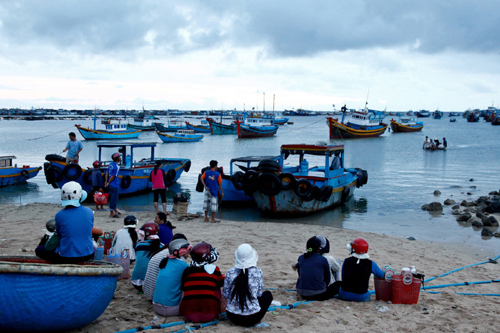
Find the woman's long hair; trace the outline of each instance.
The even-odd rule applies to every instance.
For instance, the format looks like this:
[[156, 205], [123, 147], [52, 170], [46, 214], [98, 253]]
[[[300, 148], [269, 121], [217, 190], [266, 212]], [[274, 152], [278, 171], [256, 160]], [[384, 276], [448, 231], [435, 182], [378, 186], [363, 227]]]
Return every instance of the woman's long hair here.
[[246, 303], [246, 299], [252, 300], [253, 298], [250, 292], [248, 281], [248, 269], [244, 270], [241, 270], [239, 275], [236, 277], [231, 286], [232, 290], [231, 295], [231, 300], [236, 297], [236, 300], [239, 304], [241, 311], [244, 311], [245, 307], [248, 307]]
[[138, 241], [138, 236], [136, 231], [135, 228], [127, 228], [133, 244], [133, 247], [134, 249]]
[[151, 239], [150, 249], [147, 255], [147, 258], [150, 259], [154, 254], [158, 253], [161, 247], [161, 244], [160, 239], [153, 239], [152, 241]]
[[161, 269], [165, 268], [167, 264], [169, 259], [168, 256], [163, 259], [162, 260], [159, 265], [160, 270]]

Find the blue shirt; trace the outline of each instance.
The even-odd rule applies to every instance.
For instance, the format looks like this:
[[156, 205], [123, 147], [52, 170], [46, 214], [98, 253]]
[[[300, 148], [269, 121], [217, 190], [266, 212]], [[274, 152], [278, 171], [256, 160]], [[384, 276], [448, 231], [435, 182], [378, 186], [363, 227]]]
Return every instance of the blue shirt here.
[[92, 236], [92, 232], [94, 217], [92, 210], [85, 206], [73, 207], [67, 207], [60, 211], [55, 215], [56, 227], [56, 233], [61, 237], [59, 245], [55, 251], [63, 257], [82, 257], [90, 255], [94, 252], [94, 248]]
[[219, 181], [220, 173], [216, 171], [208, 170], [204, 172], [204, 180], [205, 184], [208, 188], [212, 196], [217, 197], [219, 190]]
[[138, 243], [135, 248], [136, 258], [135, 264], [131, 278], [131, 280], [144, 280], [146, 275], [147, 270], [150, 258], [148, 256], [150, 253], [152, 240], [145, 240]]
[[114, 162], [111, 162], [109, 165], [107, 170], [108, 174], [108, 182], [111, 177], [111, 176], [115, 176], [115, 177], [111, 183], [109, 185], [116, 188], [119, 188], [120, 184], [118, 176], [119, 170], [120, 168], [118, 164]]
[[173, 236], [173, 230], [168, 227], [166, 223], [159, 225], [159, 231], [158, 235], [160, 239], [160, 242], [167, 245], [168, 244], [170, 243], [171, 239]]
[[313, 253], [306, 258], [302, 254], [298, 259], [297, 267], [299, 271], [299, 276], [296, 285], [297, 293], [302, 296], [311, 296], [320, 294], [326, 291], [327, 286], [330, 282], [330, 266], [326, 258], [319, 254]]
[[83, 147], [80, 141], [76, 140], [76, 141], [69, 140], [66, 147], [68, 150], [67, 156], [71, 158], [75, 158], [76, 157], [76, 153], [81, 149], [83, 149]]
[[104, 187], [104, 183], [102, 175], [99, 169], [95, 169], [92, 173], [92, 184], [93, 186], [101, 188]]
[[181, 281], [184, 270], [188, 267], [187, 263], [179, 259], [172, 258], [168, 260], [166, 267], [160, 270], [157, 277], [156, 286], [153, 299], [153, 302], [159, 304], [166, 306], [176, 306], [180, 304], [182, 295], [181, 286]]

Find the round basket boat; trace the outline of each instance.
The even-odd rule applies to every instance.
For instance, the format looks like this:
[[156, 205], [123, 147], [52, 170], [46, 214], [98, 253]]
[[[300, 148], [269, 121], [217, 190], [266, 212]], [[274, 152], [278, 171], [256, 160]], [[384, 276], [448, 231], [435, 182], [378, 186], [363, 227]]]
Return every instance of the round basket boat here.
[[102, 261], [91, 261], [75, 265], [54, 264], [36, 257], [5, 256], [0, 258], [0, 285], [2, 290], [0, 294], [0, 331], [19, 332], [41, 332], [68, 331], [88, 325], [100, 316], [105, 310], [113, 297], [117, 282], [117, 277], [123, 272], [123, 268], [119, 265]]

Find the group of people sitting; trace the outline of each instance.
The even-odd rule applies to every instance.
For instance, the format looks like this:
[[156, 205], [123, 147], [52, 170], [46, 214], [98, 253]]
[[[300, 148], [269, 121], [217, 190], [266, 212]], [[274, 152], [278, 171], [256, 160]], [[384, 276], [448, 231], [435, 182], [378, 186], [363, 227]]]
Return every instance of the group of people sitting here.
[[427, 135], [423, 144], [423, 149], [446, 149], [447, 147], [447, 142], [445, 137], [443, 137], [443, 141], [441, 143], [437, 138], [429, 139]]
[[[131, 262], [135, 262], [130, 282], [151, 301], [155, 312], [162, 316], [184, 316], [186, 320], [194, 322], [210, 322], [224, 312], [234, 324], [246, 327], [254, 326], [261, 321], [273, 300], [272, 292], [264, 290], [263, 271], [257, 267], [258, 253], [250, 244], [241, 244], [236, 250], [234, 255], [235, 265], [224, 274], [215, 264], [219, 258], [219, 253], [211, 244], [204, 242], [191, 245], [182, 233], [173, 234], [174, 228], [161, 211], [152, 222], [145, 223], [137, 230], [138, 220], [134, 215], [124, 217], [124, 227], [116, 232], [112, 244], [115, 253], [120, 253], [125, 249], [129, 249]], [[368, 243], [359, 237], [346, 246], [351, 256], [345, 259], [342, 267], [329, 253], [331, 244], [325, 236], [319, 235], [310, 238], [306, 244], [306, 251], [292, 267], [299, 272], [295, 290], [303, 299], [322, 301], [338, 295], [339, 299], [353, 301], [368, 301], [370, 297], [368, 290], [370, 275], [381, 278], [385, 275], [377, 264], [369, 259]], [[93, 226], [93, 215], [90, 209], [80, 205], [86, 194], [81, 188], [72, 184], [62, 188], [62, 198], [64, 209], [57, 213], [55, 219], [47, 223], [48, 235], [44, 236], [36, 250], [37, 256], [58, 263], [75, 263], [92, 259], [96, 244], [91, 235], [97, 239], [103, 232]], [[55, 247], [49, 248], [52, 241], [51, 232], [60, 239]], [[342, 279], [337, 278], [340, 271]]]

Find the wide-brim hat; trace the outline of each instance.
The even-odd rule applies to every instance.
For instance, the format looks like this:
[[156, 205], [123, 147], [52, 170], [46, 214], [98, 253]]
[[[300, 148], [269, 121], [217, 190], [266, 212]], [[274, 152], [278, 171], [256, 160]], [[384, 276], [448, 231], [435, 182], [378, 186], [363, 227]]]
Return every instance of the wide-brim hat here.
[[81, 204], [81, 202], [85, 201], [87, 197], [87, 192], [84, 190], [82, 190], [80, 199], [74, 199], [66, 200], [62, 200], [61, 206], [63, 207], [70, 206], [79, 207]]
[[249, 244], [241, 244], [235, 252], [235, 268], [240, 269], [246, 269], [251, 267], [256, 266], [258, 259], [258, 255], [256, 250], [252, 248]]

